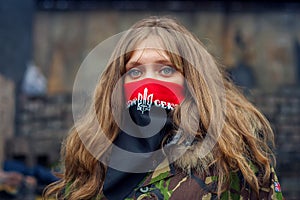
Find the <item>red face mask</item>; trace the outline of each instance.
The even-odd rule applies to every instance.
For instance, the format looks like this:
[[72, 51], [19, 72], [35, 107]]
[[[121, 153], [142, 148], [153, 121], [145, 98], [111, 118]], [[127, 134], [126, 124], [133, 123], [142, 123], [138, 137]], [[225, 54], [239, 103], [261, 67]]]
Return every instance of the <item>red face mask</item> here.
[[127, 106], [130, 107], [137, 104], [137, 110], [139, 110], [143, 113], [146, 111], [150, 111], [152, 105], [166, 109], [173, 110], [175, 106], [179, 104], [183, 101], [184, 97], [184, 87], [175, 83], [167, 82], [149, 78], [147, 78], [142, 80], [128, 83], [124, 84], [125, 98], [127, 102]]

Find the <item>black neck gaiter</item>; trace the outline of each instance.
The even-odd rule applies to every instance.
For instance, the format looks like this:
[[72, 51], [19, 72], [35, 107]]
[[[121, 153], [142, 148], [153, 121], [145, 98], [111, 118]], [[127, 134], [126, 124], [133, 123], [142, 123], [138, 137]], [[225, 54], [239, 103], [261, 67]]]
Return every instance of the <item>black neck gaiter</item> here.
[[[160, 154], [156, 154], [155, 151], [161, 148], [161, 144], [163, 139], [170, 130], [172, 125], [167, 115], [166, 110], [152, 106], [151, 111], [140, 112], [136, 106], [131, 106], [126, 112], [130, 114], [126, 116], [131, 118], [136, 125], [134, 126], [127, 126], [125, 131], [121, 130], [117, 137], [113, 143], [114, 145], [111, 150], [110, 159], [116, 161], [116, 160], [127, 159], [115, 148], [118, 147], [128, 152], [141, 153], [148, 153], [145, 157], [137, 160], [127, 160], [124, 162], [137, 162], [128, 170], [131, 172], [126, 172], [112, 168], [113, 167], [108, 166], [103, 189], [104, 196], [110, 200], [120, 200], [126, 198], [138, 185], [145, 177], [148, 173], [147, 172], [135, 172], [135, 167], [140, 171], [141, 167], [150, 168], [143, 165], [152, 165], [153, 169], [164, 159], [164, 156]], [[166, 123], [159, 129], [160, 131], [156, 133], [151, 132], [147, 133], [151, 128], [148, 130], [143, 128], [151, 123], [154, 120], [161, 121], [166, 119]], [[150, 137], [145, 137], [148, 135], [153, 135]]]

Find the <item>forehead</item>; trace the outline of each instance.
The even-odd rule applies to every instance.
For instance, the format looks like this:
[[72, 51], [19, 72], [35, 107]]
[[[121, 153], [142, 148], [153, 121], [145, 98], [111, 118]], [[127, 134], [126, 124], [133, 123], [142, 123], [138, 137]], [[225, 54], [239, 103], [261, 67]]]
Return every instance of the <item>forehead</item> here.
[[161, 59], [170, 60], [168, 54], [166, 53], [166, 49], [163, 44], [160, 38], [159, 38], [155, 36], [151, 36], [149, 37], [148, 37], [144, 40], [138, 43], [135, 47], [130, 57], [130, 60], [134, 60], [137, 61], [141, 59], [143, 60], [152, 59]]
[[[147, 63], [166, 63], [173, 66], [183, 74], [183, 68], [181, 58], [176, 41], [172, 40], [167, 36], [156, 34], [150, 34], [144, 35], [142, 34], [132, 38], [132, 40], [128, 41], [128, 46], [127, 50], [129, 50], [125, 60], [124, 70], [131, 66], [130, 63], [134, 65], [138, 64]], [[143, 59], [150, 56], [156, 56], [155, 60], [149, 61], [142, 61], [142, 57]], [[174, 39], [173, 36], [171, 39]]]
[[137, 43], [134, 48], [134, 50], [151, 49], [155, 49], [166, 50], [166, 49], [161, 39], [157, 36], [149, 35], [151, 36], [149, 36], [145, 39], [141, 41], [137, 42]]
[[162, 50], [158, 49], [148, 48], [144, 48], [146, 49], [139, 49], [134, 51], [130, 58], [128, 62], [136, 62], [145, 63], [150, 63], [160, 61], [170, 61], [170, 59], [166, 52]]

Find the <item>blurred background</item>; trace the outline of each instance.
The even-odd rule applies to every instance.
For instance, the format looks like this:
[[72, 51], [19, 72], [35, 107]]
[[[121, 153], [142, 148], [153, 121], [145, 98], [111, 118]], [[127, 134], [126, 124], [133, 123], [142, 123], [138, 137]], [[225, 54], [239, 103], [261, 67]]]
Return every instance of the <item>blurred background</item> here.
[[198, 36], [220, 63], [224, 64], [235, 83], [241, 87], [247, 96], [266, 116], [270, 121], [275, 133], [277, 163], [276, 168], [284, 195], [288, 199], [300, 199], [300, 147], [300, 77], [300, 3], [291, 1], [262, 2], [225, 1], [171, 1], [143, 0], [139, 1], [93, 0], [0, 0], [0, 150], [0, 199], [24, 199], [24, 194], [29, 199], [37, 199], [44, 186], [57, 179], [50, 172], [60, 170], [59, 160], [60, 146], [73, 122], [72, 111], [72, 92], [73, 82], [81, 63], [90, 51], [102, 41], [113, 35], [126, 30], [138, 20], [151, 15], [168, 16], [175, 17], [191, 31]]

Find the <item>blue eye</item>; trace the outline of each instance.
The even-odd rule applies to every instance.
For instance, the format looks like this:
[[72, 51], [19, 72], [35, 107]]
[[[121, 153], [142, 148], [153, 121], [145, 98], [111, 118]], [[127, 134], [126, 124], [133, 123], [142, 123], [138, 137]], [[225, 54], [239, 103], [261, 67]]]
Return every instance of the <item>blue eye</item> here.
[[168, 75], [172, 75], [176, 70], [172, 67], [168, 66], [164, 66], [160, 71], [162, 74], [168, 76]]
[[142, 74], [143, 73], [139, 70], [137, 69], [132, 69], [128, 71], [127, 74], [132, 78], [137, 78], [141, 76]]

